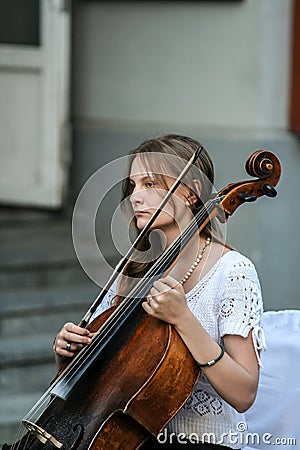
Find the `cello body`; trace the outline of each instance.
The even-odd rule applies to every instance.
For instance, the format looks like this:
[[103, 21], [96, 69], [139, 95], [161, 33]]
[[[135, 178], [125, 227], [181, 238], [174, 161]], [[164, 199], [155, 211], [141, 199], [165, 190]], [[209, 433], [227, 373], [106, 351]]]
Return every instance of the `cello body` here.
[[[56, 397], [38, 420], [37, 425], [47, 432], [54, 440], [48, 438], [44, 444], [34, 435], [28, 433], [18, 442], [9, 446], [5, 445], [2, 449], [36, 450], [61, 448], [67, 450], [137, 450], [151, 435], [156, 436], [176, 414], [188, 398], [199, 376], [199, 370], [184, 343], [171, 325], [148, 316], [140, 306], [123, 325], [121, 330], [113, 339], [110, 345], [87, 371], [84, 376], [75, 386], [66, 400]], [[94, 320], [89, 327], [91, 331], [97, 330], [113, 311], [114, 307], [103, 313]]]

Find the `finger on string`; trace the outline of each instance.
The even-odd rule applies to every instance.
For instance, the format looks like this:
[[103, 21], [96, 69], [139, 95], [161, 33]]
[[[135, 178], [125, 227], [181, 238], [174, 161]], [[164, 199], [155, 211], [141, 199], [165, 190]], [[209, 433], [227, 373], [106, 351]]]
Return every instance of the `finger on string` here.
[[89, 333], [89, 337], [92, 339], [96, 337], [100, 332], [100, 330], [97, 331], [92, 333]]
[[167, 275], [167, 276], [160, 279], [159, 281], [160, 281], [166, 285], [172, 288], [172, 289], [176, 289], [177, 287], [181, 287], [181, 286], [180, 282], [170, 275]]
[[65, 332], [63, 336], [63, 339], [67, 342], [72, 342], [86, 344], [90, 344], [91, 342], [91, 337], [89, 336], [81, 336], [77, 334], [66, 332]]
[[68, 332], [72, 333], [76, 335], [87, 336], [91, 334], [89, 330], [86, 328], [79, 327], [79, 326], [71, 322], [69, 322], [65, 324], [64, 328], [66, 332]]
[[160, 291], [158, 289], [153, 286], [150, 291], [150, 295], [155, 299], [160, 293]]
[[153, 284], [153, 288], [155, 288], [158, 292], [158, 294], [162, 294], [167, 292], [171, 290], [169, 289], [173, 289], [173, 287], [171, 285], [164, 282], [163, 279], [162, 279], [155, 281]]

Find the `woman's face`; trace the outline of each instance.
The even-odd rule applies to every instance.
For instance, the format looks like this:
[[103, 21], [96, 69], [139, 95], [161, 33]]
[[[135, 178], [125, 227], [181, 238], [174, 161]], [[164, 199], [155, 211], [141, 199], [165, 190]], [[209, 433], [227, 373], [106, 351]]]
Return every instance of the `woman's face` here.
[[[138, 229], [144, 228], [147, 223], [158, 208], [163, 198], [167, 193], [165, 184], [153, 173], [146, 169], [139, 157], [135, 157], [131, 166], [130, 181], [133, 191], [130, 197], [130, 201], [134, 212]], [[167, 236], [172, 234], [180, 232], [182, 228], [187, 225], [193, 216], [191, 210], [186, 204], [189, 193], [188, 187], [180, 186], [172, 197], [172, 201], [168, 202], [151, 227], [153, 229], [161, 229]], [[170, 177], [164, 176], [165, 183], [170, 187], [175, 180]]]

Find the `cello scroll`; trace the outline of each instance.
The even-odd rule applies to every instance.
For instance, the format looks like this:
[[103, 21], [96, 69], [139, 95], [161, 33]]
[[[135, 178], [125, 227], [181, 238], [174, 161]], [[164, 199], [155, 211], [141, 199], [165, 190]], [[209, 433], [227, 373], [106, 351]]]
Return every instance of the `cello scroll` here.
[[223, 212], [217, 215], [217, 216], [221, 222], [226, 222], [228, 219], [240, 205], [246, 202], [252, 202], [264, 195], [271, 197], [275, 197], [277, 194], [275, 187], [279, 181], [281, 174], [281, 165], [279, 160], [275, 154], [266, 150], [260, 150], [251, 154], [247, 160], [245, 165], [246, 171], [249, 175], [258, 178], [254, 180], [248, 180], [229, 184], [217, 194], [217, 198], [221, 198], [220, 207]]

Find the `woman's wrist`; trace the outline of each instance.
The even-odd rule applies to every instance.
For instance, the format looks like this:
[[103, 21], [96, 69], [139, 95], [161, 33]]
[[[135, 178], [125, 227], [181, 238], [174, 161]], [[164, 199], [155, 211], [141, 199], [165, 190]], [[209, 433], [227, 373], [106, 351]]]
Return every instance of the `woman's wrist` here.
[[208, 367], [215, 364], [217, 362], [224, 356], [224, 347], [217, 344], [208, 334], [190, 310], [189, 313], [183, 316], [183, 320], [178, 323], [175, 328], [189, 349], [199, 367]]
[[183, 313], [179, 316], [178, 321], [175, 322], [177, 323], [173, 323], [173, 325], [176, 330], [179, 334], [182, 334], [191, 329], [191, 327], [195, 321], [198, 325], [199, 323], [193, 314], [188, 307], [186, 307]]

